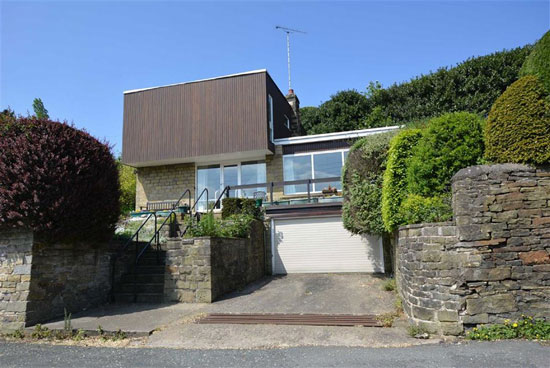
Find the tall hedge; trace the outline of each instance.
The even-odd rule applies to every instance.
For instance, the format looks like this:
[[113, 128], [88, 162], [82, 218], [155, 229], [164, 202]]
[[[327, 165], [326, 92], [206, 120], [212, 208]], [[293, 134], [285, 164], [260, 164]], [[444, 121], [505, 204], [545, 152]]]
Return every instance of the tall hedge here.
[[397, 228], [402, 222], [399, 212], [402, 203], [407, 196], [407, 169], [408, 161], [412, 153], [412, 149], [417, 143], [421, 137], [422, 133], [420, 129], [409, 129], [402, 131], [391, 140], [388, 152], [386, 167], [383, 178], [381, 212], [385, 229], [390, 232]]
[[343, 219], [344, 227], [354, 234], [384, 234], [384, 228], [381, 215], [382, 174], [384, 170], [389, 143], [395, 132], [388, 132], [365, 137], [359, 140], [351, 147], [342, 173], [344, 202], [343, 207]]
[[64, 123], [32, 118], [22, 119], [12, 122], [5, 119], [0, 120], [0, 226], [17, 227], [25, 227], [34, 231], [39, 239], [46, 241], [99, 240], [110, 238], [119, 215], [119, 186], [117, 168], [109, 146], [100, 142], [88, 134]]
[[544, 164], [550, 163], [550, 102], [549, 95], [537, 76], [530, 75], [522, 78], [510, 86], [496, 101], [488, 117], [485, 135], [486, 150], [485, 155], [488, 160], [499, 163], [511, 162], [515, 163]]
[[[416, 77], [407, 82], [396, 84], [384, 89], [375, 83], [371, 83], [366, 92], [365, 103], [356, 103], [362, 98], [350, 99], [342, 99], [340, 95], [336, 103], [332, 104], [332, 99], [320, 105], [339, 107], [330, 109], [330, 114], [319, 113], [322, 109], [310, 111], [314, 113], [304, 115], [304, 125], [308, 127], [308, 134], [322, 133], [396, 124], [405, 124], [451, 112], [465, 111], [486, 116], [496, 100], [519, 76], [519, 71], [532, 49], [531, 45], [519, 48], [506, 50], [483, 56], [471, 58], [451, 68], [444, 67], [434, 72]], [[349, 110], [363, 113], [354, 115], [353, 120], [345, 118], [349, 115]], [[353, 107], [361, 106], [359, 108], [348, 108], [343, 105], [353, 103]]]
[[535, 75], [538, 77], [546, 89], [547, 92], [550, 92], [550, 30], [543, 35], [543, 36], [535, 45], [533, 49], [526, 59], [520, 71], [520, 76]]
[[407, 179], [408, 189], [410, 193], [427, 197], [450, 192], [450, 184], [452, 176], [461, 169], [468, 166], [477, 164], [483, 156], [484, 147], [483, 134], [483, 120], [477, 115], [465, 112], [456, 112], [442, 115], [429, 121], [417, 145], [412, 149], [410, 161], [407, 170]]

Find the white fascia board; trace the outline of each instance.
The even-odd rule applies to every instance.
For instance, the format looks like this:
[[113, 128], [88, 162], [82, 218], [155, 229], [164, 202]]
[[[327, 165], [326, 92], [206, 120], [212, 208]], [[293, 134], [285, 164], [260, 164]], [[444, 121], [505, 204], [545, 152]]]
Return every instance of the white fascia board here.
[[275, 139], [274, 142], [277, 145], [288, 145], [297, 144], [312, 143], [326, 141], [340, 140], [357, 138], [366, 136], [374, 134], [382, 133], [402, 128], [404, 126], [389, 126], [387, 127], [374, 128], [350, 131], [329, 133], [305, 136], [292, 137], [286, 138]]
[[267, 72], [267, 69], [260, 69], [256, 70], [250, 71], [221, 76], [209, 78], [185, 82], [172, 84], [160, 86], [151, 87], [124, 91], [123, 94], [128, 94], [138, 92], [155, 89], [174, 86], [189, 84], [201, 82], [214, 80], [227, 78], [240, 76], [265, 72]]

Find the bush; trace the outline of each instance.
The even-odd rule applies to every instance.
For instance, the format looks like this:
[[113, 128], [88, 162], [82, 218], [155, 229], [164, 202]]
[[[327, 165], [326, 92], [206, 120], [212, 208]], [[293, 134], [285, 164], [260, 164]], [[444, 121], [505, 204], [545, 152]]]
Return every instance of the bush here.
[[188, 237], [203, 237], [207, 236], [212, 237], [222, 237], [245, 238], [249, 236], [251, 222], [255, 220], [251, 215], [245, 214], [235, 214], [230, 216], [226, 219], [221, 220], [214, 217], [213, 213], [208, 213], [201, 216], [200, 221], [194, 221], [192, 217], [189, 218], [186, 225], [188, 226], [185, 236]]
[[546, 164], [550, 162], [550, 104], [547, 93], [536, 76], [525, 76], [508, 88], [505, 92], [495, 103], [488, 118], [485, 136], [486, 151], [485, 155], [488, 160], [499, 163], [511, 162], [513, 163]]
[[389, 143], [395, 132], [389, 132], [370, 136], [360, 139], [351, 147], [343, 169], [343, 194], [344, 198], [343, 209], [343, 219], [344, 227], [354, 234], [384, 234], [384, 228], [381, 216], [382, 175], [385, 165]]
[[382, 196], [381, 210], [383, 223], [386, 230], [390, 232], [394, 230], [403, 221], [400, 217], [399, 211], [402, 201], [407, 197], [407, 184], [406, 177], [408, 160], [411, 155], [412, 149], [421, 137], [421, 129], [409, 129], [401, 131], [391, 140], [388, 152], [387, 159], [386, 169], [383, 175]]
[[451, 177], [462, 168], [472, 165], [477, 164], [483, 155], [484, 144], [483, 139], [483, 122], [481, 118], [471, 113], [460, 112], [447, 114], [430, 120], [417, 145], [412, 149], [412, 153], [407, 170], [408, 192], [424, 196], [432, 196], [450, 192]]
[[427, 223], [447, 221], [451, 219], [453, 215], [449, 197], [424, 197], [413, 194], [409, 194], [402, 204], [399, 215], [402, 220], [403, 224], [408, 224]]
[[108, 145], [100, 142], [87, 133], [63, 123], [32, 118], [20, 118], [15, 123], [2, 119], [0, 123], [0, 226], [25, 227], [36, 232], [37, 237], [44, 241], [101, 240], [111, 237], [119, 215], [119, 186], [117, 168]]
[[261, 208], [256, 206], [256, 200], [249, 198], [224, 198], [222, 202], [223, 203], [222, 212], [222, 218], [225, 219], [230, 217], [236, 214], [241, 214], [248, 215], [256, 219], [263, 219], [263, 213]]
[[478, 327], [467, 332], [466, 337], [472, 340], [482, 340], [489, 341], [507, 339], [519, 339], [542, 340], [550, 340], [550, 322], [548, 322], [543, 319], [535, 319], [532, 317], [522, 316], [522, 319], [513, 322], [509, 320], [505, 320], [503, 324], [496, 324]]
[[117, 167], [119, 176], [120, 190], [120, 205], [122, 214], [127, 214], [135, 210], [136, 186], [136, 176], [133, 168], [129, 166], [125, 165], [118, 158], [117, 163]]
[[528, 75], [536, 75], [544, 86], [546, 91], [550, 93], [550, 30], [543, 35], [543, 36], [535, 45], [533, 49], [526, 59], [520, 71], [520, 76], [522, 77]]

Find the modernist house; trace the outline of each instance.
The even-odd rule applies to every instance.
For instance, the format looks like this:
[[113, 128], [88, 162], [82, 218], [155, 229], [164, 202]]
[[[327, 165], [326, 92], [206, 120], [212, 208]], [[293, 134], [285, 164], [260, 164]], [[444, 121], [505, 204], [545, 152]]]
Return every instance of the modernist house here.
[[154, 207], [155, 203], [164, 203], [177, 200], [186, 189], [190, 189], [199, 209], [205, 210], [213, 205], [225, 187], [230, 186], [229, 196], [264, 198], [266, 216], [271, 226], [272, 273], [334, 272], [384, 272], [382, 242], [378, 236], [353, 236], [342, 226], [341, 170], [351, 144], [357, 138], [398, 128], [389, 127], [306, 136], [300, 123], [299, 100], [291, 89], [285, 97], [265, 69], [213, 78], [164, 86], [126, 91], [124, 97], [123, 163], [137, 168], [137, 209]]

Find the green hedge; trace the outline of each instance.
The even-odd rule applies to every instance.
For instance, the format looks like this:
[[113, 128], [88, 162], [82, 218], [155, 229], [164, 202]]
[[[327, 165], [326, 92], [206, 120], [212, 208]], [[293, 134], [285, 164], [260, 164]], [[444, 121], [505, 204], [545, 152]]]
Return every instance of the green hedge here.
[[263, 219], [263, 214], [261, 208], [257, 207], [255, 199], [247, 198], [224, 198], [222, 202], [223, 203], [222, 212], [222, 218], [226, 219], [234, 215], [238, 215], [242, 214], [251, 216], [256, 219]]
[[444, 197], [434, 196], [436, 197], [424, 197], [410, 193], [403, 202], [399, 211], [402, 220], [404, 224], [426, 223], [447, 221], [451, 219], [453, 214], [450, 202], [450, 196]]
[[444, 67], [434, 72], [416, 77], [408, 82], [393, 85], [388, 88], [380, 88], [379, 84], [371, 83], [366, 91], [364, 100], [354, 91], [347, 91], [336, 94], [317, 109], [307, 107], [308, 111], [302, 117], [303, 124], [309, 134], [323, 133], [397, 124], [405, 124], [451, 112], [466, 111], [484, 116], [488, 114], [494, 102], [519, 76], [519, 72], [533, 47], [529, 45], [524, 47], [496, 52], [492, 54], [469, 59], [451, 68]]
[[387, 132], [366, 137], [357, 141], [350, 149], [342, 174], [344, 203], [343, 204], [343, 219], [344, 227], [354, 234], [381, 234], [385, 232], [381, 216], [381, 202], [382, 178], [390, 140], [397, 132]]
[[486, 150], [485, 155], [488, 160], [500, 163], [511, 162], [515, 163], [544, 164], [550, 163], [550, 104], [548, 94], [537, 76], [526, 76], [511, 85], [496, 101], [489, 115], [485, 135]]
[[427, 197], [441, 194], [450, 191], [451, 178], [456, 172], [465, 167], [477, 164], [483, 156], [484, 147], [483, 134], [483, 120], [477, 115], [464, 112], [456, 112], [442, 115], [429, 121], [417, 145], [412, 149], [412, 153], [407, 170], [407, 181], [409, 193], [417, 194]]
[[550, 30], [543, 35], [543, 36], [535, 45], [533, 49], [526, 59], [520, 71], [520, 76], [535, 75], [538, 77], [546, 89], [546, 91], [550, 93]]
[[381, 209], [384, 226], [387, 231], [391, 232], [403, 223], [399, 213], [402, 201], [407, 197], [407, 182], [406, 178], [407, 170], [407, 164], [412, 152], [412, 148], [416, 145], [422, 134], [420, 129], [410, 129], [402, 131], [391, 140], [388, 153], [387, 160], [386, 169], [383, 176], [382, 197]]

